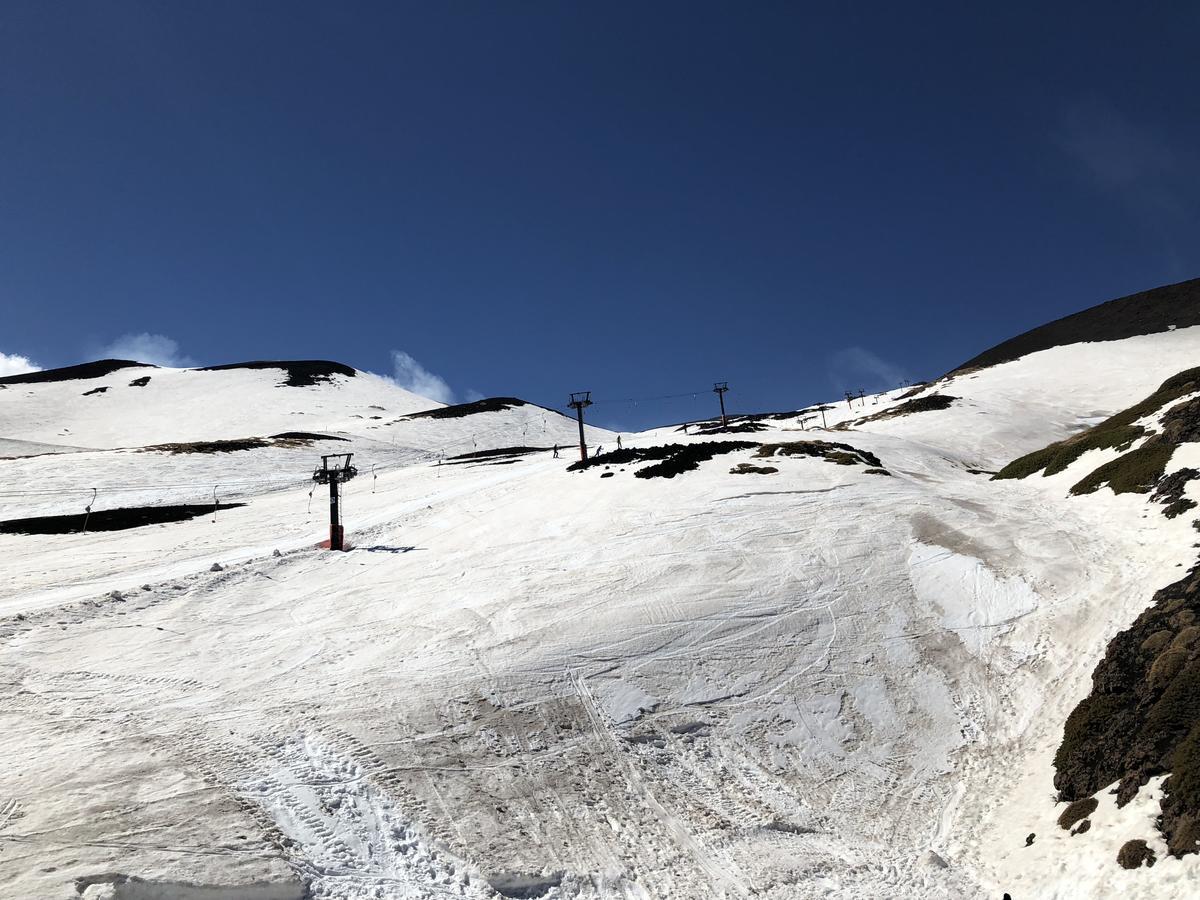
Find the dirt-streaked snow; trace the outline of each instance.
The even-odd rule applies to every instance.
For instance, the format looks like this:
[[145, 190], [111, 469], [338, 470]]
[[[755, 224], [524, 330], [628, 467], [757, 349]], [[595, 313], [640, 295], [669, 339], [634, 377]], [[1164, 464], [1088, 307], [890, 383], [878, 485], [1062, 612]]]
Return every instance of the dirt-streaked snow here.
[[[14, 459], [0, 460], [2, 517], [81, 513], [93, 495], [112, 506], [242, 499], [248, 505], [187, 522], [98, 534], [0, 535], [5, 577], [0, 585], [0, 897], [298, 897], [793, 898], [1165, 896], [1200, 875], [1193, 855], [1134, 872], [1116, 866], [1116, 848], [1132, 837], [1155, 843], [1153, 786], [1119, 812], [1107, 796], [1083, 836], [1056, 829], [1050, 761], [1066, 715], [1082, 696], [1106, 642], [1194, 557], [1190, 516], [1166, 521], [1143, 495], [1066, 496], [1090, 454], [1056, 477], [993, 482], [983, 473], [1133, 403], [1200, 358], [1200, 327], [1119, 342], [1055, 348], [935, 386], [960, 400], [949, 407], [824, 434], [782, 418], [748, 441], [843, 441], [878, 455], [890, 478], [808, 456], [773, 456], [774, 475], [730, 473], [753, 449], [721, 455], [674, 479], [635, 479], [637, 464], [568, 472], [575, 422], [533, 405], [454, 419], [401, 419], [431, 404], [366, 374], [305, 388], [280, 387], [272, 371], [123, 370], [93, 381], [10, 386], [0, 393], [0, 437]], [[353, 450], [362, 474], [345, 491], [349, 553], [319, 552], [327, 500], [307, 482], [318, 455]], [[139, 452], [144, 444], [264, 436], [285, 431], [327, 432], [349, 440], [214, 454]], [[559, 444], [569, 449], [451, 464], [444, 458], [474, 450]], [[829, 411], [829, 426], [894, 406], [896, 393]], [[625, 437], [626, 447], [702, 439], [662, 429]], [[71, 449], [67, 454], [27, 455], [11, 440]]]

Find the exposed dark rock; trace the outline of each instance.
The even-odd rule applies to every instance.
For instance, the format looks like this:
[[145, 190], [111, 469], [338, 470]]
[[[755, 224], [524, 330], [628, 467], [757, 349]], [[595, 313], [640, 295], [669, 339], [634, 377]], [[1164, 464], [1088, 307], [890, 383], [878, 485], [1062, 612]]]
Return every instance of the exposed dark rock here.
[[742, 463], [730, 469], [730, 474], [773, 474], [778, 472], [777, 467], [765, 466], [758, 466], [748, 463]]
[[930, 382], [920, 382], [903, 393], [899, 395], [896, 399], [901, 400], [905, 400], [918, 395], [928, 388]]
[[239, 439], [224, 439], [209, 441], [181, 442], [147, 446], [140, 448], [139, 452], [164, 452], [174, 454], [204, 454], [227, 453], [251, 450], [274, 446], [288, 448], [306, 446], [314, 442], [331, 440], [344, 441], [349, 439], [334, 436], [302, 432], [285, 432], [269, 438], [254, 437]]
[[66, 515], [35, 517], [0, 521], [0, 533], [35, 535], [66, 534], [83, 531], [86, 519], [86, 531], [115, 531], [151, 525], [183, 521], [212, 513], [216, 510], [223, 510], [245, 506], [241, 503], [215, 504], [202, 504], [124, 508]]
[[1200, 324], [1200, 278], [1165, 286], [1109, 301], [1038, 327], [1008, 340], [974, 357], [955, 369], [951, 374], [1013, 360], [1037, 351], [1082, 342], [1113, 341], [1140, 335], [1165, 332], [1172, 324], [1181, 328]]
[[467, 403], [458, 404], [426, 410], [402, 416], [402, 420], [408, 419], [431, 418], [438, 419], [462, 417], [487, 412], [496, 412], [527, 405], [527, 402], [513, 397], [493, 397]]
[[852, 421], [845, 421], [834, 426], [833, 430], [848, 430], [853, 427], [873, 422], [886, 420], [922, 412], [948, 409], [959, 398], [947, 395], [934, 393], [926, 396], [915, 397], [897, 405]]
[[1200, 563], [1182, 579], [1156, 592], [1151, 604], [1128, 629], [1113, 638], [1092, 677], [1093, 690], [1067, 718], [1062, 742], [1055, 758], [1055, 784], [1062, 800], [1081, 800], [1118, 781], [1117, 803], [1124, 806], [1151, 777], [1171, 773], [1164, 785], [1161, 827], [1172, 855], [1196, 852], [1200, 831], [1200, 625]]
[[698, 468], [700, 463], [721, 455], [740, 450], [754, 448], [757, 444], [744, 441], [710, 441], [691, 444], [671, 444], [649, 447], [627, 448], [616, 450], [573, 463], [567, 469], [571, 471], [580, 471], [595, 465], [619, 465], [647, 461], [659, 461], [655, 464], [641, 469], [634, 473], [637, 478], [672, 477]]
[[152, 377], [147, 375], [134, 379], [129, 382], [129, 386], [134, 387], [145, 387], [150, 381]]
[[1200, 476], [1200, 470], [1192, 468], [1183, 468], [1160, 479], [1156, 485], [1151, 496], [1152, 500], [1165, 504], [1163, 514], [1168, 518], [1173, 518], [1197, 506], [1196, 502], [1183, 496], [1187, 484]]
[[253, 361], [213, 366], [201, 367], [199, 371], [216, 371], [242, 369], [256, 370], [265, 369], [278, 369], [284, 371], [287, 377], [279, 386], [302, 387], [311, 386], [330, 381], [335, 374], [354, 378], [358, 372], [351, 367], [336, 362], [324, 360], [294, 360], [292, 361]]
[[873, 453], [842, 443], [815, 440], [780, 443], [770, 443], [761, 445], [755, 456], [760, 457], [789, 456], [805, 456], [821, 458], [838, 465], [866, 465], [877, 468], [883, 467], [881, 461]]
[[8, 376], [0, 378], [0, 384], [28, 384], [56, 382], [99, 378], [124, 368], [141, 367], [155, 368], [146, 364], [129, 360], [105, 359], [82, 364]]
[[88, 391], [84, 392], [82, 396], [88, 396], [101, 394], [108, 391], [109, 388], [106, 386], [101, 386]]
[[306, 441], [314, 442], [317, 441], [349, 441], [349, 438], [326, 434], [297, 431], [290, 431], [272, 435], [271, 438], [279, 440]]
[[553, 450], [549, 447], [516, 446], [510, 447], [481, 450], [449, 457], [447, 457], [447, 462], [480, 460], [494, 458], [514, 457]]
[[236, 452], [262, 448], [271, 446], [271, 442], [265, 438], [253, 438], [171, 443], [142, 447], [139, 452], [164, 452], [174, 454], [210, 454]]
[[766, 426], [757, 421], [744, 421], [722, 426], [719, 422], [715, 424], [700, 424], [694, 433], [700, 435], [710, 435], [726, 433], [754, 433], [768, 430]]

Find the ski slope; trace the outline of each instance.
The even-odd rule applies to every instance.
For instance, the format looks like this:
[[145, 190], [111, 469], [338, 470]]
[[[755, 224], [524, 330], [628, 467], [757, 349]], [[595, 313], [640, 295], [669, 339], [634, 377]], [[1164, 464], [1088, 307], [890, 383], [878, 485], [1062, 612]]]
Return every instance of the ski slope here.
[[[572, 471], [549, 451], [452, 461], [459, 454], [504, 447], [548, 447], [573, 441], [575, 422], [532, 405], [448, 419], [403, 417], [436, 406], [364, 373], [308, 387], [281, 387], [271, 370], [151, 370], [147, 386], [129, 387], [136, 369], [84, 381], [9, 386], [0, 393], [0, 439], [70, 450], [0, 460], [2, 517], [79, 514], [92, 496], [117, 506], [238, 499], [247, 505], [182, 522], [121, 531], [0, 537], [6, 577], [0, 587], [0, 897], [179, 898], [792, 898], [1157, 897], [1180, 892], [1199, 875], [1196, 855], [1133, 871], [1116, 866], [1116, 847], [1134, 836], [1154, 842], [1152, 788], [1123, 810], [1103, 806], [1084, 836], [1057, 829], [1050, 757], [1106, 643], [1194, 556], [1191, 517], [1165, 520], [1143, 495], [1066, 496], [1078, 470], [1022, 481], [991, 481], [985, 473], [1131, 404], [1200, 358], [1200, 327], [1125, 340], [1058, 347], [925, 387], [956, 399], [948, 408], [862, 422], [905, 401], [895, 392], [827, 410], [828, 432], [797, 416], [761, 421], [761, 432], [703, 437], [668, 427], [622, 438], [631, 449], [734, 439], [763, 444], [833, 440], [876, 455], [888, 476], [817, 457], [735, 449], [670, 479], [634, 477], [642, 462]], [[361, 474], [346, 486], [347, 554], [321, 551], [326, 505], [307, 480], [319, 453], [353, 451]], [[173, 453], [147, 445], [267, 436], [298, 430], [346, 439], [218, 453]], [[1090, 451], [1076, 465], [1095, 467], [1107, 451]], [[735, 474], [743, 463], [777, 472]]]

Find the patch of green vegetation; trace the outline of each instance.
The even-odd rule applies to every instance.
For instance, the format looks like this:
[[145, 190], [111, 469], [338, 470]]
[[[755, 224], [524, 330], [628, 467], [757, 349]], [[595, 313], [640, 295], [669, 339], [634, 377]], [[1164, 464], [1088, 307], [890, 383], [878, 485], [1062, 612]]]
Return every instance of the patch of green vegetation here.
[[1145, 430], [1138, 426], [1126, 425], [1104, 430], [1103, 423], [1092, 429], [1022, 457], [1007, 464], [993, 478], [1000, 479], [1024, 478], [1040, 470], [1044, 476], [1050, 476], [1064, 470], [1086, 452], [1095, 449], [1127, 449], [1133, 442], [1145, 434]]
[[[1064, 470], [1086, 452], [1093, 449], [1112, 449], [1127, 450], [1135, 440], [1145, 435], [1145, 429], [1132, 423], [1151, 414], [1177, 399], [1200, 389], [1200, 368], [1192, 368], [1165, 380], [1154, 393], [1140, 402], [1112, 416], [1089, 430], [1012, 461], [993, 477], [997, 479], [1024, 478], [1038, 471], [1048, 476]], [[1078, 493], [1091, 491], [1074, 491]]]
[[1148, 493], [1162, 476], [1175, 448], [1172, 444], [1161, 442], [1145, 444], [1098, 468], [1070, 488], [1072, 494], [1090, 494], [1107, 484], [1114, 493]]

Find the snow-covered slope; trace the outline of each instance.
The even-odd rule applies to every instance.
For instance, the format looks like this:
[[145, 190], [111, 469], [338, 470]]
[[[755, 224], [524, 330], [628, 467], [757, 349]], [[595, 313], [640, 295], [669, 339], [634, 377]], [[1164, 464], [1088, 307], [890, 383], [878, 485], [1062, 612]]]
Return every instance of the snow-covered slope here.
[[[220, 453], [119, 450], [1, 460], [7, 517], [81, 512], [101, 476], [119, 503], [194, 502], [216, 483], [244, 475], [243, 506], [177, 523], [101, 533], [0, 534], [0, 683], [0, 897], [176, 897], [911, 898], [1163, 896], [1200, 876], [1195, 854], [1136, 870], [1116, 866], [1116, 847], [1132, 837], [1154, 842], [1152, 784], [1134, 805], [1093, 812], [1093, 831], [1075, 836], [1057, 827], [1051, 757], [1106, 645], [1194, 555], [1190, 516], [1167, 520], [1143, 494], [1068, 496], [1071, 475], [996, 482], [985, 473], [1130, 405], [1200, 358], [1200, 327], [1112, 342], [1056, 347], [929, 386], [914, 397], [884, 396], [826, 410], [828, 432], [801, 415], [762, 419], [731, 435], [662, 429], [625, 437], [626, 452], [574, 471], [548, 451], [447, 461], [469, 451], [570, 442], [574, 422], [532, 406], [451, 418], [409, 417], [419, 402], [362, 374], [313, 387], [279, 387], [271, 373], [153, 371], [146, 387], [128, 387], [136, 371], [105, 375], [109, 391], [82, 397], [89, 384], [12, 386], [0, 392], [0, 435], [15, 440], [105, 448], [310, 431], [351, 438], [362, 474], [345, 489], [350, 553], [317, 551], [325, 508], [305, 480], [321, 442]], [[188, 395], [211, 407], [210, 422], [157, 421]], [[92, 404], [149, 389], [161, 378], [164, 403], [121, 399], [125, 423]], [[956, 397], [944, 408], [863, 420], [929, 394]], [[640, 477], [659, 464], [674, 477]]]
[[[81, 378], [71, 369], [0, 379], [0, 438], [45, 444], [104, 449], [182, 442], [240, 439], [289, 432], [343, 433], [354, 436], [371, 436], [395, 444], [451, 455], [475, 449], [524, 443], [553, 444], [577, 441], [575, 423], [558, 413], [530, 405], [445, 419], [407, 418], [417, 412], [435, 410], [443, 405], [400, 388], [388, 379], [334, 363], [305, 361], [232, 365], [211, 369], [170, 369], [126, 363], [102, 375]], [[82, 368], [87, 375], [112, 367], [98, 362]], [[607, 433], [597, 430], [589, 438], [602, 441]]]

